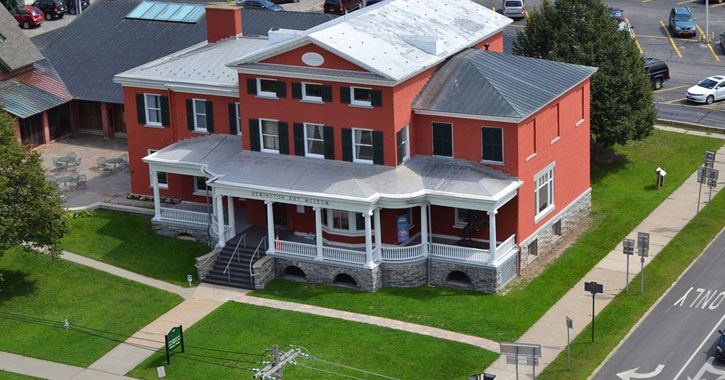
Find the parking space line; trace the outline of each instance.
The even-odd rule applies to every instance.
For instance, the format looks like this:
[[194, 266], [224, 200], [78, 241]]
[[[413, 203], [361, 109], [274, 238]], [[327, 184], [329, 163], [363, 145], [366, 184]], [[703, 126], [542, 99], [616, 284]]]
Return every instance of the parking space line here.
[[632, 36], [640, 52], [640, 54], [643, 54], [643, 51], [637, 38], [637, 36], [632, 27], [630, 22], [629, 22], [628, 18], [625, 18], [625, 20], [629, 26], [632, 33]]
[[[667, 39], [669, 38], [664, 36], [663, 36], [643, 35], [638, 35], [638, 37], [645, 38]], [[682, 38], [673, 38], [673, 40], [675, 40], [685, 42], [698, 42], [697, 40]]]
[[674, 88], [663, 89], [652, 91], [655, 93], [664, 92], [669, 91], [686, 87], [690, 86], [688, 85], [680, 85], [682, 86], [672, 87]]
[[677, 3], [677, 5], [680, 5], [688, 3], [694, 2], [697, 0], [688, 0], [684, 1]]
[[681, 101], [687, 99], [685, 98], [679, 98], [681, 99], [677, 99], [669, 101], [663, 102], [666, 104], [668, 104]]
[[492, 8], [492, 12], [493, 10], [495, 13], [496, 9], [494, 5]]
[[680, 59], [682, 56], [674, 41], [670, 35], [669, 32], [662, 21], [660, 19], [660, 23], [662, 27], [670, 41], [673, 47], [677, 53]]
[[[719, 57], [716, 55], [712, 47], [712, 45], [708, 42], [707, 41], [707, 45], [709, 49], [715, 58], [718, 62], [720, 61]], [[696, 26], [699, 31], [702, 37], [705, 34], [699, 26], [697, 23]]]
[[321, 6], [323, 2], [318, 2], [320, 3], [317, 3], [304, 9], [303, 8], [303, 12], [307, 12], [312, 9]]
[[644, 0], [641, 2], [646, 3], [651, 1], [653, 0]]
[[528, 10], [525, 10], [526, 21], [527, 20], [528, 22], [529, 16]]
[[712, 7], [716, 7], [725, 5], [725, 3], [719, 3], [721, 4], [717, 4], [710, 6]]
[[523, 25], [510, 24], [510, 25], [507, 26], [514, 27], [519, 27], [524, 28], [527, 26]]

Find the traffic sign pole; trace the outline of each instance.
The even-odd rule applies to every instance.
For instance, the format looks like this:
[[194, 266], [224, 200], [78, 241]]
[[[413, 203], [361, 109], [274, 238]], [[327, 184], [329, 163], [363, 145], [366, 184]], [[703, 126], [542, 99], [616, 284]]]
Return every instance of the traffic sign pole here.
[[643, 288], [644, 270], [644, 264], [645, 260], [643, 255], [641, 258], [641, 273], [640, 271], [641, 279], [641, 283], [640, 294], [643, 295]]
[[596, 293], [592, 292], [592, 344], [594, 341], [594, 332], [595, 314], [595, 294]]

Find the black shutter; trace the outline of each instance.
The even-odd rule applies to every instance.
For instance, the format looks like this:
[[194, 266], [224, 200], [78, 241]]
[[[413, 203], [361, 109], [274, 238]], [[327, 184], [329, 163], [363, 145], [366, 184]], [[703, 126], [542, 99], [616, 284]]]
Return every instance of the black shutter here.
[[340, 90], [340, 99], [341, 103], [347, 104], [351, 104], [350, 93], [350, 87], [341, 87]]
[[371, 105], [375, 107], [383, 106], [382, 105], [382, 95], [381, 91], [377, 90], [372, 90], [371, 93]]
[[342, 137], [341, 135], [342, 141], [342, 159], [346, 161], [352, 162], [353, 160], [352, 133], [352, 129], [348, 128], [343, 128], [341, 131]]
[[247, 93], [251, 95], [256, 95], [257, 93], [257, 83], [256, 79], [252, 78], [248, 78], [247, 81]]
[[238, 135], [237, 126], [236, 103], [228, 103], [229, 123], [230, 128], [230, 132], [228, 132], [232, 135]]
[[144, 124], [146, 123], [145, 112], [145, 103], [144, 94], [136, 94], [136, 100], [137, 114], [138, 124]]
[[289, 139], [288, 122], [278, 122], [279, 147], [280, 154], [284, 154], [288, 155], [290, 153], [289, 146]]
[[383, 132], [379, 131], [372, 131], [373, 153], [373, 164], [383, 165], [384, 163], [383, 137]]
[[433, 154], [440, 156], [452, 156], [452, 125], [445, 123], [433, 123]]
[[332, 87], [330, 86], [323, 85], [322, 88], [322, 100], [325, 102], [332, 102]]
[[206, 101], [205, 104], [206, 120], [207, 126], [207, 130], [209, 133], [213, 133], [214, 131], [213, 107], [213, 105], [211, 101]]
[[404, 157], [401, 151], [401, 147], [403, 138], [403, 134], [404, 130], [402, 129], [395, 133], [397, 134], [396, 135], [397, 159], [397, 164], [400, 165], [403, 161]]
[[276, 96], [279, 98], [285, 98], [286, 96], [286, 83], [282, 81], [277, 81], [276, 84]]
[[187, 124], [187, 128], [190, 130], [194, 130], [194, 119], [193, 104], [193, 100], [191, 99], [186, 99], [186, 106]]
[[323, 126], [324, 149], [324, 153], [325, 159], [335, 159], [334, 131], [333, 126]]
[[249, 126], [250, 146], [251, 150], [259, 152], [260, 150], [260, 140], [259, 119], [249, 119]]
[[297, 82], [292, 82], [291, 85], [292, 94], [292, 98], [297, 99], [302, 99], [302, 84]]
[[170, 119], [169, 102], [169, 98], [165, 96], [161, 96], [160, 98], [161, 116], [161, 120], [162, 126], [167, 127], [171, 126], [170, 125]]
[[305, 154], [304, 126], [302, 123], [294, 123], [293, 126], [295, 152], [295, 154], [299, 156], [304, 156]]

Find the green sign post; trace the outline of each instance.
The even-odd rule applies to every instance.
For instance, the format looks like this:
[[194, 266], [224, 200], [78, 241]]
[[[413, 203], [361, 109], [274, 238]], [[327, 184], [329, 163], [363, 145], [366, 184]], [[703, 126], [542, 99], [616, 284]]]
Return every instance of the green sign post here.
[[165, 337], [166, 349], [166, 353], [167, 365], [170, 365], [170, 352], [181, 346], [181, 352], [184, 353], [183, 329], [181, 325], [177, 327], [173, 327]]

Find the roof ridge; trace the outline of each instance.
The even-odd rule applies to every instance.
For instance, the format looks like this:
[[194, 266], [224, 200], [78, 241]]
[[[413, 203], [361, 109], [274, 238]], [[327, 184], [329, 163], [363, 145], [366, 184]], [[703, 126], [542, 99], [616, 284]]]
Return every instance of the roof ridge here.
[[[470, 60], [466, 59], [466, 64], [470, 65], [476, 72], [480, 74], [482, 79], [486, 81], [501, 99], [520, 117], [524, 116], [516, 106], [509, 101], [508, 97], [501, 93], [500, 89], [493, 82], [489, 80], [488, 76], [477, 66], [471, 63]], [[469, 58], [467, 56], [462, 58]], [[497, 54], [503, 54], [502, 52]], [[472, 55], [473, 53], [468, 54]]]

